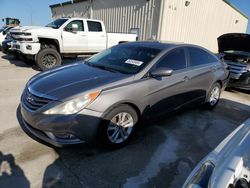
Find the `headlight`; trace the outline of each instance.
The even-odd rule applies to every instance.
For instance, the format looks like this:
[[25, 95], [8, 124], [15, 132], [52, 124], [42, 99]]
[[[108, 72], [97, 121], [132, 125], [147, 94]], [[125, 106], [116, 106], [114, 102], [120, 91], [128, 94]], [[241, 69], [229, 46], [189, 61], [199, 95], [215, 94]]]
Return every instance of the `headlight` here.
[[100, 93], [100, 91], [94, 91], [96, 92], [89, 93], [83, 96], [78, 97], [74, 99], [67, 101], [52, 108], [44, 112], [44, 114], [49, 114], [47, 115], [54, 114], [73, 114], [78, 112], [84, 108], [89, 104], [95, 100], [98, 96]]
[[215, 167], [213, 163], [209, 161], [206, 161], [202, 166], [195, 174], [187, 184], [188, 185], [184, 188], [202, 188], [207, 187], [209, 186], [209, 182], [213, 172], [214, 168]]

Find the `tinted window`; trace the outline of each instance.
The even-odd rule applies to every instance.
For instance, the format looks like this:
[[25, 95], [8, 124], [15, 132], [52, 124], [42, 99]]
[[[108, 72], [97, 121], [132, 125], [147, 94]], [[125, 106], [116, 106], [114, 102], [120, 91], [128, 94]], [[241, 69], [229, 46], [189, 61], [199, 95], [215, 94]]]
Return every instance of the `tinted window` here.
[[102, 31], [102, 27], [100, 22], [91, 21], [87, 21], [89, 31], [96, 32], [101, 32]]
[[160, 61], [156, 66], [157, 68], [162, 67], [166, 67], [170, 68], [174, 70], [179, 70], [187, 67], [186, 66], [185, 52], [183, 48], [178, 48], [180, 49], [176, 49], [169, 53], [164, 57]]
[[84, 31], [83, 21], [79, 20], [76, 20], [71, 22], [65, 27], [66, 32], [67, 31], [72, 31], [72, 25], [74, 24], [78, 25], [78, 30], [76, 31]]
[[205, 51], [197, 48], [189, 47], [191, 48], [188, 48], [190, 56], [190, 59], [191, 63], [190, 61], [191, 66], [195, 66], [199, 65], [206, 64], [218, 61], [218, 59], [217, 59], [212, 55]]
[[87, 63], [85, 64], [95, 67], [99, 68], [103, 68], [127, 74], [134, 74], [138, 72], [144, 68], [161, 50], [157, 49], [150, 48], [125, 45], [120, 45], [113, 47], [102, 52], [94, 56], [85, 62]]

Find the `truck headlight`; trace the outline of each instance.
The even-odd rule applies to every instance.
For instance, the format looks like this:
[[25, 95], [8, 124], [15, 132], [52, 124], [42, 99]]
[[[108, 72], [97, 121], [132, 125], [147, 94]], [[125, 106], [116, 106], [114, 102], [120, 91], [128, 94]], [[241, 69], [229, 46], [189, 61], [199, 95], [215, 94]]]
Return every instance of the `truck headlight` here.
[[213, 171], [215, 167], [213, 163], [209, 161], [206, 161], [202, 166], [195, 174], [187, 184], [188, 185], [184, 188], [198, 188], [209, 187], [210, 178], [211, 178]]
[[78, 97], [65, 102], [54, 107], [44, 112], [44, 114], [50, 115], [55, 114], [73, 114], [78, 112], [84, 108], [89, 104], [95, 100], [98, 96], [100, 93], [100, 91], [96, 91], [87, 94], [83, 96]]

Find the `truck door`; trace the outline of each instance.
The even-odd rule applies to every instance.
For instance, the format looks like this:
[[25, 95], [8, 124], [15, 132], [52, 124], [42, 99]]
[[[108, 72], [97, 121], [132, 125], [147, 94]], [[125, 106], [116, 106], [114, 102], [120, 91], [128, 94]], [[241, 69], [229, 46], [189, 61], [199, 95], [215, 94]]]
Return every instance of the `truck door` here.
[[92, 21], [88, 20], [87, 22], [88, 28], [88, 49], [92, 52], [99, 52], [105, 49], [106, 49], [106, 32], [104, 28], [101, 23], [101, 22], [96, 21]]
[[[88, 52], [88, 42], [87, 33], [85, 30], [84, 24], [83, 20], [73, 20], [65, 26], [62, 32], [63, 46], [63, 52], [70, 53], [84, 52]], [[78, 26], [77, 31], [73, 31], [73, 29], [72, 25], [75, 24]]]

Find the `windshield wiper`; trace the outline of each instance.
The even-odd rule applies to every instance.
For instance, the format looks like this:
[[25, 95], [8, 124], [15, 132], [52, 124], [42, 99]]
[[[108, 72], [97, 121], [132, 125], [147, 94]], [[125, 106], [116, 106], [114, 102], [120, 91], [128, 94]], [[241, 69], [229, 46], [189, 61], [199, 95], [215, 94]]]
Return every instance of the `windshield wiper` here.
[[105, 70], [112, 72], [117, 73], [118, 71], [108, 67], [100, 65], [95, 65], [88, 62], [86, 62], [84, 63], [90, 66]]

